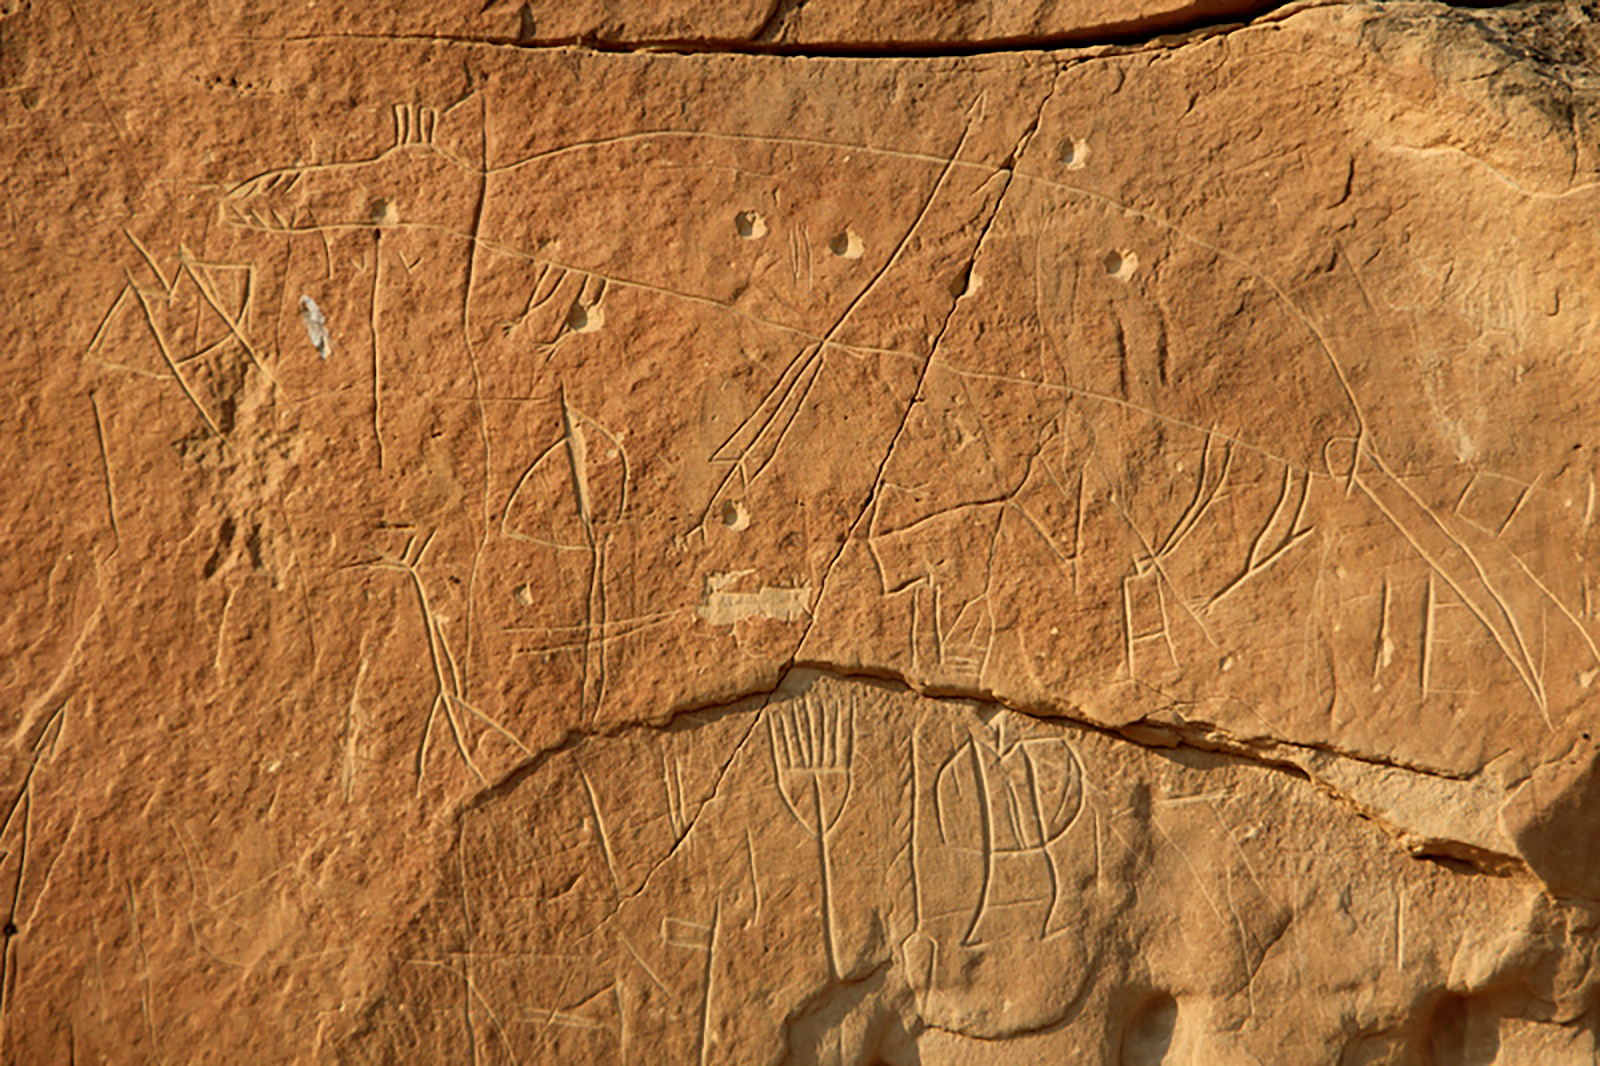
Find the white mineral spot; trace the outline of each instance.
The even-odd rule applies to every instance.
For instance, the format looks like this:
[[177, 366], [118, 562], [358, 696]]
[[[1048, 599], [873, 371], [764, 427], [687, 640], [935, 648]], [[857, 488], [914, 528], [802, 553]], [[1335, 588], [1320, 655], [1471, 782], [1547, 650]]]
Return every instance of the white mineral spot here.
[[761, 586], [755, 591], [729, 591], [728, 587], [753, 574], [751, 570], [709, 574], [705, 583], [702, 603], [697, 609], [698, 616], [713, 625], [730, 625], [751, 618], [769, 618], [784, 622], [796, 622], [809, 612], [811, 593], [810, 587], [785, 587]]
[[301, 316], [307, 330], [309, 340], [321, 358], [328, 359], [331, 349], [331, 342], [323, 313], [315, 301], [309, 295], [301, 295], [300, 300]]

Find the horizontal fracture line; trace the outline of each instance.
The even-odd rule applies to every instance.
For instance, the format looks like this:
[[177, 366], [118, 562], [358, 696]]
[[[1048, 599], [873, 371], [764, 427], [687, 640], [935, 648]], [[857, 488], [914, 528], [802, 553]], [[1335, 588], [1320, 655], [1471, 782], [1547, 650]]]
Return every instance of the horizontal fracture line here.
[[585, 35], [527, 39], [513, 37], [415, 33], [316, 33], [275, 37], [241, 35], [238, 39], [271, 43], [318, 43], [343, 41], [481, 47], [534, 51], [579, 49], [601, 54], [702, 55], [729, 54], [756, 57], [871, 60], [956, 59], [1008, 53], [1038, 53], [1106, 47], [1135, 47], [1161, 44], [1165, 38], [1234, 30], [1281, 7], [1315, 7], [1323, 4], [1292, 5], [1276, 0], [1246, 4], [1243, 10], [1212, 20], [1186, 18], [1178, 13], [1047, 33], [1003, 35], [972, 41], [925, 39], [899, 42], [834, 40], [788, 43], [770, 43], [730, 37], [607, 39]]

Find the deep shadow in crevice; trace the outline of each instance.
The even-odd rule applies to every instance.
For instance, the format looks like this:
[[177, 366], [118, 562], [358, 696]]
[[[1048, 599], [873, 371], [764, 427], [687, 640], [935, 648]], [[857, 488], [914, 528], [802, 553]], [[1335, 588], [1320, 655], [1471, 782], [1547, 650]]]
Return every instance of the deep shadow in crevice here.
[[[974, 40], [931, 39], [892, 41], [823, 40], [799, 42], [776, 41], [777, 27], [765, 25], [749, 38], [691, 37], [657, 38], [614, 38], [593, 33], [558, 37], [537, 37], [522, 26], [511, 36], [484, 35], [323, 33], [284, 38], [289, 41], [351, 39], [478, 45], [531, 51], [581, 49], [599, 53], [685, 55], [715, 54], [824, 59], [940, 59], [1011, 53], [1033, 53], [1102, 47], [1134, 49], [1238, 30], [1265, 16], [1281, 12], [1285, 16], [1315, 7], [1341, 6], [1341, 0], [1306, 4], [1269, 0], [1201, 0], [1185, 9], [1142, 18], [1104, 23], [1050, 34], [987, 37]], [[1456, 8], [1481, 9], [1517, 6], [1500, 0], [1478, 0], [1472, 3], [1452, 3]]]

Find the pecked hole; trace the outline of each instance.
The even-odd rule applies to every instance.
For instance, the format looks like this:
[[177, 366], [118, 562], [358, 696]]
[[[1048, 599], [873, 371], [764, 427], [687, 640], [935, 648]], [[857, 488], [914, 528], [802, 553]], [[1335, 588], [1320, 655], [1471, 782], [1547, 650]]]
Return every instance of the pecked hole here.
[[1134, 252], [1124, 249], [1115, 249], [1106, 253], [1102, 261], [1106, 274], [1126, 282], [1137, 269], [1139, 264], [1138, 257]]
[[391, 200], [380, 198], [374, 200], [369, 207], [369, 218], [372, 224], [379, 227], [391, 227], [399, 223], [399, 214], [397, 206]]
[[741, 531], [747, 528], [750, 523], [749, 513], [745, 507], [734, 501], [728, 500], [723, 503], [719, 513], [719, 520], [723, 526], [735, 531]]
[[566, 320], [567, 329], [576, 333], [595, 332], [604, 325], [604, 312], [600, 305], [586, 306], [580, 301], [574, 301], [569, 310]]
[[764, 237], [768, 231], [768, 226], [763, 215], [753, 211], [742, 211], [735, 215], [734, 221], [736, 232], [741, 239], [754, 240]]
[[1089, 144], [1085, 139], [1077, 138], [1067, 138], [1062, 144], [1059, 153], [1060, 162], [1069, 170], [1081, 169], [1087, 165], [1089, 154]]
[[859, 235], [852, 229], [847, 228], [829, 240], [829, 250], [837, 257], [849, 259], [860, 259], [864, 251], [864, 245]]

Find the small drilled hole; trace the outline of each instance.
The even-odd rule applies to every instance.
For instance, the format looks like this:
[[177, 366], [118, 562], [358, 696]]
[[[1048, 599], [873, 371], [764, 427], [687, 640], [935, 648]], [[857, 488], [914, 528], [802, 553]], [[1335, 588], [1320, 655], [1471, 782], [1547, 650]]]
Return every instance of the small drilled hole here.
[[1103, 259], [1103, 266], [1106, 273], [1111, 276], [1124, 281], [1128, 280], [1138, 268], [1138, 258], [1136, 254], [1127, 250], [1113, 250], [1106, 253]]
[[734, 501], [728, 500], [723, 503], [719, 513], [719, 518], [723, 526], [735, 531], [739, 531], [748, 527], [750, 519], [747, 510], [741, 505]]
[[849, 259], [858, 259], [862, 256], [864, 249], [863, 243], [859, 235], [852, 230], [848, 228], [833, 237], [829, 243], [829, 250], [836, 256]]
[[600, 329], [604, 323], [604, 313], [600, 305], [586, 306], [581, 301], [574, 301], [567, 315], [566, 324], [569, 330], [576, 333], [592, 332]]

